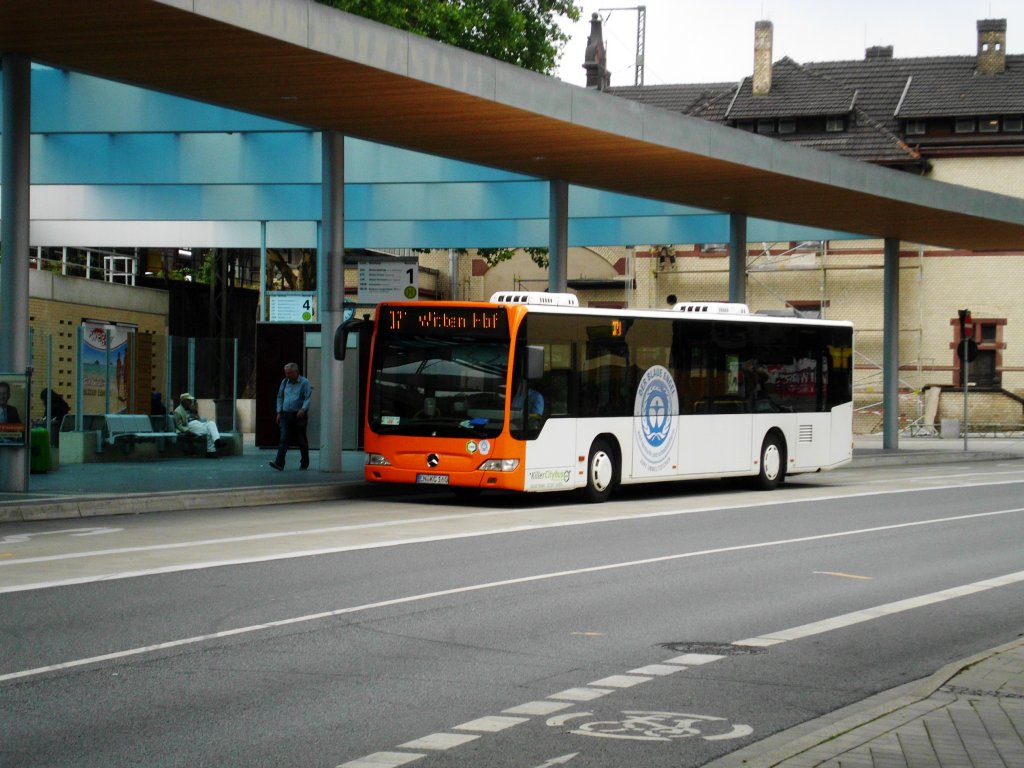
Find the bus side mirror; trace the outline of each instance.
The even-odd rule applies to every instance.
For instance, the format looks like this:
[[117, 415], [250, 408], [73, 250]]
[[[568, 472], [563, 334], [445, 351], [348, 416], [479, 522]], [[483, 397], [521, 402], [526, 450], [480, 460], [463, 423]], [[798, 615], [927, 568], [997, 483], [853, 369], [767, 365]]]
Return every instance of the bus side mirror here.
[[526, 348], [526, 368], [525, 375], [527, 380], [532, 381], [540, 380], [543, 376], [544, 372], [544, 347], [528, 345]]
[[335, 332], [334, 339], [334, 355], [335, 359], [341, 361], [345, 359], [349, 335], [353, 333], [359, 333], [364, 325], [373, 323], [369, 320], [360, 318], [350, 318], [339, 325]]

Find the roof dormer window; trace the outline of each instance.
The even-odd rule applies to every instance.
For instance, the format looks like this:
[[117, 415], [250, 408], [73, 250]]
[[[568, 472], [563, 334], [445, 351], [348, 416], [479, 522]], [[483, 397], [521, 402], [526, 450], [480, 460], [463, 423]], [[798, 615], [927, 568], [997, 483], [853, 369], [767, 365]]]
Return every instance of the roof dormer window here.
[[927, 133], [927, 125], [925, 120], [907, 120], [905, 129], [906, 135], [923, 135]]
[[843, 132], [846, 128], [846, 122], [844, 116], [830, 116], [826, 118], [826, 132]]
[[998, 117], [985, 117], [978, 120], [978, 130], [982, 133], [995, 133], [999, 131], [1000, 121]]
[[975, 132], [975, 121], [973, 117], [971, 118], [957, 118], [955, 121], [955, 133], [962, 134], [971, 133]]
[[778, 122], [778, 134], [791, 134], [796, 133], [796, 118], [781, 118]]

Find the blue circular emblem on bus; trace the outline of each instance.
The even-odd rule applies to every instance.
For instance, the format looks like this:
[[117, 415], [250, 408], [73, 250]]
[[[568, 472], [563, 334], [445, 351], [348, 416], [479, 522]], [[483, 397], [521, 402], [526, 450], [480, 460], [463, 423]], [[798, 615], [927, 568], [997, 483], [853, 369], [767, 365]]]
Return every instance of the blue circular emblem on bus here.
[[634, 437], [639, 459], [639, 467], [648, 473], [661, 472], [673, 460], [677, 431], [675, 427], [678, 412], [678, 393], [670, 371], [663, 366], [657, 365], [647, 369], [639, 382], [634, 405]]

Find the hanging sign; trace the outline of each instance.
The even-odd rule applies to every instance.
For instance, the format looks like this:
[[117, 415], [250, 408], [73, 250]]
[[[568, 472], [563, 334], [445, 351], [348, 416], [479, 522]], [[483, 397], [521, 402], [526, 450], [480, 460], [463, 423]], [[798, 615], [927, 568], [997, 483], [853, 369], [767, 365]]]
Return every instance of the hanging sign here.
[[317, 292], [276, 291], [268, 292], [269, 302], [269, 322], [296, 323], [315, 323], [319, 322], [317, 310]]

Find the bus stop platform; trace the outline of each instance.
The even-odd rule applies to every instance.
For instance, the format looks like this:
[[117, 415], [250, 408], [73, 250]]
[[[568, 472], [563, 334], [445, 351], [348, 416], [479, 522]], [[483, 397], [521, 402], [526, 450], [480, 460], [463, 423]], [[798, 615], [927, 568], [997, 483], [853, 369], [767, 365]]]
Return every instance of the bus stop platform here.
[[[255, 448], [252, 435], [247, 435], [241, 455], [213, 459], [187, 457], [150, 460], [76, 464], [62, 464], [48, 472], [30, 475], [29, 490], [24, 493], [0, 492], [0, 522], [89, 517], [105, 515], [269, 505], [410, 493], [411, 487], [371, 485], [363, 480], [364, 455], [359, 451], [344, 452], [342, 473], [319, 472], [319, 451], [311, 451], [309, 470], [298, 470], [298, 449], [289, 450], [286, 469], [281, 473], [269, 467], [275, 450]], [[856, 436], [852, 467], [951, 463], [1024, 458], [1024, 438], [970, 438], [965, 452], [963, 440], [900, 437], [898, 450], [883, 450], [881, 435]]]

